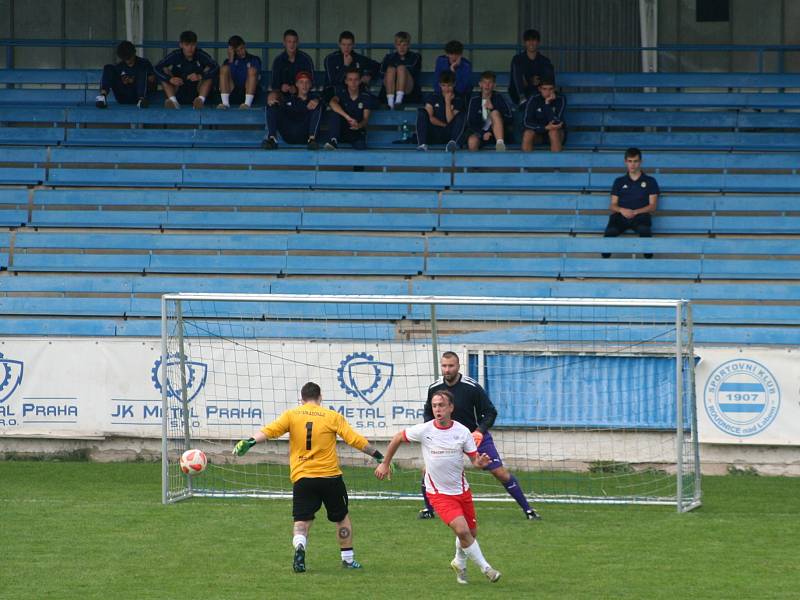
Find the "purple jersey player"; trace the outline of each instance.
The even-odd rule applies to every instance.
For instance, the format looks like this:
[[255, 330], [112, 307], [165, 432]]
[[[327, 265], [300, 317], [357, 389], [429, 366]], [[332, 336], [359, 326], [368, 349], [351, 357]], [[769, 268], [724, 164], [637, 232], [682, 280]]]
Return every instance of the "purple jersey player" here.
[[[460, 366], [459, 357], [455, 352], [443, 352], [440, 363], [442, 377], [429, 386], [427, 399], [424, 410], [424, 421], [433, 419], [431, 400], [434, 394], [442, 390], [447, 390], [453, 394], [455, 407], [451, 418], [469, 429], [477, 445], [479, 454], [487, 454], [491, 460], [485, 468], [500, 482], [523, 510], [526, 518], [531, 520], [540, 518], [535, 509], [530, 506], [516, 478], [503, 464], [489, 430], [496, 418], [497, 412], [485, 391], [476, 380], [459, 373]], [[426, 506], [419, 514], [419, 518], [426, 519], [433, 518], [434, 511], [425, 493], [425, 487], [423, 482], [422, 491]]]

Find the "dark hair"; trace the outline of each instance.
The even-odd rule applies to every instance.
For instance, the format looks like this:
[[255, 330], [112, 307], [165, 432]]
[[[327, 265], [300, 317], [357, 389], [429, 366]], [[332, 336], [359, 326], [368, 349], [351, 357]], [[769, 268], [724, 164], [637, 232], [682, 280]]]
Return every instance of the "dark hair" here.
[[120, 42], [116, 49], [116, 54], [121, 60], [126, 61], [132, 58], [136, 55], [136, 51], [135, 46], [128, 40]]
[[287, 36], [293, 36], [299, 38], [299, 36], [297, 32], [293, 29], [288, 29], [284, 31], [283, 36], [284, 40]]
[[625, 152], [625, 159], [638, 157], [641, 159], [641, 150], [635, 147], [629, 147]]
[[188, 31], [183, 31], [180, 35], [179, 39], [180, 43], [197, 43], [197, 35], [194, 31], [186, 30]]
[[555, 79], [549, 76], [546, 76], [541, 78], [538, 85], [542, 86], [546, 85], [555, 86]]
[[437, 396], [445, 397], [451, 405], [454, 405], [454, 397], [453, 393], [447, 390], [441, 390], [433, 393], [431, 400]]
[[348, 39], [354, 42], [355, 42], [355, 38], [354, 34], [350, 31], [349, 30], [345, 30], [340, 33], [339, 38], [339, 42], [340, 42], [344, 39]]
[[361, 77], [361, 71], [358, 67], [354, 65], [351, 65], [345, 69], [345, 78], [348, 74], [355, 73]]
[[455, 358], [457, 363], [458, 361], [459, 363], [459, 358], [457, 354], [451, 351], [447, 351], [442, 354], [442, 358]]
[[458, 55], [463, 54], [464, 48], [463, 44], [459, 41], [455, 40], [450, 40], [445, 46], [443, 51], [447, 54], [456, 54]]
[[455, 84], [455, 75], [452, 71], [444, 71], [440, 73], [439, 78], [439, 84]]
[[238, 48], [245, 45], [245, 41], [241, 36], [237, 35], [232, 35], [228, 40], [228, 45], [234, 48]]
[[480, 76], [480, 79], [489, 79], [496, 82], [496, 75], [493, 71], [489, 70], [485, 70], [487, 71], [482, 72]]
[[409, 33], [405, 31], [398, 31], [394, 36], [395, 38], [400, 39], [404, 41], [410, 41], [411, 37], [410, 33]]
[[538, 30], [532, 29], [528, 29], [523, 32], [523, 41], [533, 40], [540, 41], [540, 34]]
[[301, 397], [303, 401], [310, 400], [318, 400], [321, 396], [321, 390], [319, 385], [315, 383], [311, 382], [307, 382], [301, 389]]

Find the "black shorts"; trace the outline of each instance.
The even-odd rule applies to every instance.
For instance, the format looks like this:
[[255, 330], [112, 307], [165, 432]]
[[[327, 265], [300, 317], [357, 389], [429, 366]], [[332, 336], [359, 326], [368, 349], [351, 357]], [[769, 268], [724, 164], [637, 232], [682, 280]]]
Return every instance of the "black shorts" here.
[[302, 478], [293, 484], [293, 515], [294, 521], [310, 521], [315, 518], [315, 514], [324, 503], [329, 521], [334, 522], [342, 521], [348, 513], [348, 497], [346, 487], [343, 479], [340, 475], [333, 477], [318, 477]]

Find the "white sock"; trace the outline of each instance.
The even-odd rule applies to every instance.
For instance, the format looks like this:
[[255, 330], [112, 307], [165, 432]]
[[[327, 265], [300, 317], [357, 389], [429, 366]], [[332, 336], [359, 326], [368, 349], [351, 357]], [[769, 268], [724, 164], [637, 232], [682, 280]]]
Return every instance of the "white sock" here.
[[395, 100], [394, 95], [388, 95], [387, 97], [387, 101], [389, 108], [393, 108], [395, 103]]
[[400, 91], [397, 91], [395, 95], [395, 103], [398, 104], [402, 104], [404, 97], [404, 92]]
[[198, 100], [199, 98], [202, 104], [203, 103], [204, 104], [206, 100], [205, 96], [198, 96]]
[[459, 538], [456, 536], [455, 541], [456, 550], [454, 559], [459, 567], [463, 569], [466, 568], [467, 556], [463, 548], [461, 547]]
[[221, 93], [221, 98], [222, 104], [226, 106], [230, 106], [230, 102], [229, 97], [230, 99], [230, 94], [228, 93]]
[[341, 550], [341, 560], [348, 563], [352, 563], [354, 559], [354, 552], [353, 548], [348, 550]]
[[307, 543], [307, 539], [305, 535], [295, 534], [292, 542], [295, 549], [296, 549], [300, 546], [306, 547]]
[[245, 104], [248, 106], [252, 106], [252, 104], [254, 100], [254, 95], [252, 94], [246, 94], [245, 97]]
[[466, 555], [478, 565], [482, 572], [486, 570], [486, 569], [491, 568], [489, 564], [484, 557], [478, 543], [476, 539], [471, 545], [463, 549]]
[[177, 100], [176, 96], [171, 96], [168, 98], [174, 105], [178, 106], [179, 104], [178, 100]]

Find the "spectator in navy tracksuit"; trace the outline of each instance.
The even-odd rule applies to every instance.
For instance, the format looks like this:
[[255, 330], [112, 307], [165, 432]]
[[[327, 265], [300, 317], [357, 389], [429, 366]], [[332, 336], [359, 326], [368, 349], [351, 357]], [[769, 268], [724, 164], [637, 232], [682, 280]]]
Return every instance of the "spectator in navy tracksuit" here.
[[108, 108], [107, 98], [109, 91], [113, 91], [117, 104], [135, 104], [140, 108], [148, 107], [147, 92], [155, 89], [155, 78], [152, 65], [148, 60], [137, 56], [135, 46], [129, 41], [123, 41], [117, 46], [116, 53], [120, 61], [116, 65], [108, 64], [104, 66], [101, 81], [100, 92], [96, 99], [96, 107], [101, 108]]
[[455, 93], [466, 101], [471, 94], [472, 88], [472, 65], [470, 61], [463, 57], [463, 44], [458, 41], [454, 40], [447, 43], [444, 48], [445, 54], [438, 56], [435, 63], [434, 86], [434, 92], [441, 92], [438, 82], [440, 73], [447, 71], [453, 72], [455, 76], [455, 83], [454, 87]]
[[343, 142], [351, 143], [353, 148], [361, 150], [366, 148], [367, 127], [371, 110], [377, 107], [377, 99], [361, 87], [361, 73], [357, 67], [351, 65], [347, 71], [344, 86], [338, 87], [335, 95], [331, 98], [329, 106], [330, 110], [327, 119], [329, 140], [325, 145], [326, 149], [332, 150], [338, 148], [338, 143]]
[[466, 113], [463, 99], [456, 96], [454, 91], [455, 75], [450, 71], [445, 71], [440, 75], [439, 82], [441, 92], [431, 94], [426, 100], [423, 108], [418, 109], [417, 124], [418, 150], [426, 151], [429, 144], [446, 144], [446, 151], [453, 152], [462, 145], [465, 133]]
[[420, 86], [419, 81], [421, 70], [421, 55], [408, 49], [412, 38], [408, 32], [402, 31], [396, 33], [394, 38], [395, 52], [387, 53], [382, 62], [380, 71], [383, 76], [384, 89], [389, 109], [401, 109], [404, 102], [417, 102], [420, 97]]
[[260, 92], [259, 82], [262, 66], [260, 58], [247, 52], [245, 42], [241, 36], [235, 35], [228, 39], [227, 58], [220, 68], [219, 77], [219, 83], [221, 102], [217, 108], [222, 109], [229, 109], [232, 102], [241, 109], [250, 109]]
[[524, 51], [514, 56], [511, 63], [510, 74], [509, 94], [516, 105], [521, 105], [529, 98], [537, 94], [537, 89], [541, 80], [545, 78], [555, 80], [555, 74], [553, 66], [550, 60], [538, 52], [540, 37], [538, 30], [530, 29], [523, 32]]
[[296, 89], [296, 93], [283, 94], [284, 100], [269, 102], [266, 111], [266, 121], [267, 129], [265, 137], [262, 143], [262, 148], [269, 150], [278, 148], [277, 139], [278, 132], [286, 142], [292, 144], [307, 144], [309, 151], [318, 149], [317, 139], [322, 113], [324, 106], [317, 93], [311, 91], [313, 74], [303, 71], [297, 74], [292, 88]]
[[312, 75], [311, 88], [314, 87], [313, 77], [314, 71], [313, 59], [306, 53], [298, 49], [299, 41], [299, 34], [294, 29], [287, 29], [283, 35], [284, 51], [275, 58], [272, 65], [270, 92], [268, 96], [268, 103], [276, 102], [285, 100], [288, 96], [296, 94], [298, 90], [295, 85], [298, 73], [304, 72]]
[[345, 85], [346, 72], [351, 67], [357, 68], [360, 73], [360, 81], [362, 89], [368, 89], [370, 82], [378, 75], [380, 68], [380, 63], [354, 51], [355, 37], [351, 31], [343, 31], [339, 37], [339, 49], [327, 55], [324, 60], [325, 75], [323, 99], [329, 101], [335, 94], [338, 87]]
[[195, 109], [202, 109], [218, 74], [219, 67], [215, 60], [206, 52], [197, 48], [197, 35], [192, 31], [183, 31], [180, 36], [179, 44], [180, 48], [171, 52], [155, 66], [155, 75], [160, 79], [166, 98], [165, 107], [177, 109], [183, 104], [192, 104]]
[[532, 151], [537, 138], [545, 142], [549, 141], [551, 151], [560, 153], [566, 140], [566, 124], [564, 116], [564, 110], [566, 106], [566, 100], [564, 96], [556, 95], [554, 81], [545, 78], [540, 81], [539, 90], [539, 95], [531, 97], [526, 103], [523, 124], [522, 151]]
[[[655, 212], [660, 191], [657, 181], [643, 172], [641, 168], [642, 159], [640, 150], [636, 148], [628, 148], [625, 153], [625, 159], [627, 174], [615, 180], [611, 192], [610, 217], [603, 237], [616, 237], [628, 229], [632, 229], [641, 237], [652, 237], [652, 222], [651, 215]], [[652, 258], [652, 253], [644, 253], [645, 258]], [[611, 253], [603, 253], [602, 258], [608, 258]]]
[[505, 151], [506, 147], [504, 139], [506, 124], [511, 122], [512, 117], [511, 110], [504, 97], [499, 93], [495, 91], [496, 79], [495, 73], [491, 71], [484, 71], [479, 81], [480, 92], [472, 96], [467, 107], [467, 143], [470, 151], [476, 151], [486, 144], [494, 142], [496, 151]]

